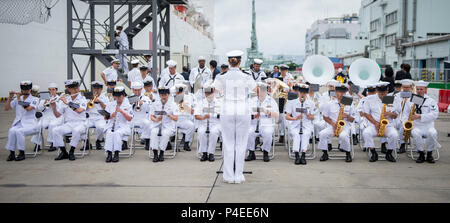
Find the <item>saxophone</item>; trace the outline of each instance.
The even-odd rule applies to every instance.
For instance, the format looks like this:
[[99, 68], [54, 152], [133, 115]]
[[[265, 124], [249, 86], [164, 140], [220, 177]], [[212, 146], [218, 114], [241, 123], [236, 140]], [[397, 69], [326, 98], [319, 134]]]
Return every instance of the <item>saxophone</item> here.
[[380, 121], [379, 123], [380, 127], [378, 132], [378, 136], [380, 137], [384, 137], [385, 133], [386, 126], [390, 123], [389, 122], [387, 119], [385, 119], [384, 115], [386, 111], [387, 106], [386, 103], [383, 107], [382, 112], [380, 116]]
[[408, 121], [406, 121], [403, 125], [404, 132], [403, 135], [405, 144], [407, 142], [408, 142], [411, 135], [411, 132], [414, 126], [412, 118], [413, 114], [414, 116], [415, 110], [415, 104], [413, 104], [409, 115]]
[[344, 120], [343, 121], [343, 116], [345, 105], [342, 105], [340, 108], [339, 114], [336, 122], [337, 127], [336, 128], [334, 135], [335, 137], [339, 137], [339, 136], [341, 133], [346, 124]]

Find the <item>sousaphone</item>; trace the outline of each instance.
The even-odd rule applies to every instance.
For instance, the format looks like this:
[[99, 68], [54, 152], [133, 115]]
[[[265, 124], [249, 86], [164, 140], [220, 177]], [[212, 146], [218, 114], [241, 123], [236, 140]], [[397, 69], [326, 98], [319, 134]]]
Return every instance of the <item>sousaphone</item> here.
[[313, 84], [317, 84], [322, 85], [326, 84], [329, 80], [333, 79], [334, 75], [334, 66], [330, 59], [327, 57], [320, 55], [312, 55], [314, 56], [309, 56], [306, 60], [303, 65], [302, 72], [303, 70], [303, 76], [306, 80], [307, 81]]

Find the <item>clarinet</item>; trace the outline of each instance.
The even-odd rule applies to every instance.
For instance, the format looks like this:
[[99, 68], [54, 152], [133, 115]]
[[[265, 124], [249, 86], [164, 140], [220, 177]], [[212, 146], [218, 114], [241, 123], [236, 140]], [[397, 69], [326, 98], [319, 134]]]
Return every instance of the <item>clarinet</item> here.
[[[210, 126], [210, 116], [207, 120], [207, 127], [205, 132], [207, 135], [207, 150], [209, 147], [209, 142]], [[210, 108], [210, 103], [208, 100], [208, 115], [210, 115], [210, 111], [211, 107]]]
[[[114, 132], [115, 128], [116, 121], [118, 113], [117, 115], [117, 112], [113, 120], [113, 124], [111, 132]], [[116, 109], [117, 111], [117, 107], [120, 105], [117, 105]]]
[[[303, 116], [302, 117], [300, 120], [300, 127], [299, 134], [302, 135], [303, 133], [303, 123], [302, 119], [303, 121]], [[302, 99], [304, 98], [302, 98], [300, 99], [301, 103], [301, 110], [303, 109], [303, 103], [304, 103]], [[302, 115], [302, 111], [300, 111]]]
[[259, 118], [260, 114], [260, 110], [259, 106], [260, 108], [260, 102], [258, 97], [257, 102], [257, 112], [259, 116], [258, 116], [256, 128], [255, 133], [259, 133], [260, 117]]
[[[158, 135], [156, 136], [162, 136], [162, 124], [163, 120], [161, 118], [161, 123], [159, 127]], [[164, 111], [164, 104], [162, 104], [162, 111]], [[162, 114], [161, 117], [163, 117]]]

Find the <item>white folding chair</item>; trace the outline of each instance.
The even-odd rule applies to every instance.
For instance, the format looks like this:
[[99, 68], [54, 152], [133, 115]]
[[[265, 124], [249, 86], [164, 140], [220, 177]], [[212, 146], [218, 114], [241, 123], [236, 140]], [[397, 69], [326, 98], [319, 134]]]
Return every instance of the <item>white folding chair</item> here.
[[[338, 137], [334, 137], [333, 135], [331, 142], [333, 148], [331, 151], [328, 151], [328, 156], [330, 160], [342, 160], [346, 159], [346, 155], [345, 152], [340, 152], [342, 151], [338, 150], [338, 146], [334, 147], [333, 146], [334, 145], [333, 141], [334, 141], [333, 139], [338, 139], [337, 142], [339, 141]], [[350, 142], [350, 150], [351, 158], [354, 159], [354, 155], [353, 140], [351, 133], [349, 134]]]
[[[220, 145], [221, 144], [216, 142], [216, 149], [214, 154], [214, 158], [217, 159], [222, 159], [223, 157], [223, 149], [221, 149]], [[199, 150], [199, 141], [197, 137], [197, 156], [199, 159], [203, 156], [202, 155]], [[220, 134], [218, 140], [218, 142], [220, 142], [222, 137], [220, 132]]]
[[[416, 160], [418, 155], [418, 150], [417, 152], [416, 146], [414, 140], [411, 140], [411, 138], [413, 138], [412, 134], [407, 144], [406, 142], [405, 142], [407, 154], [412, 160]], [[438, 149], [434, 151], [433, 152], [433, 157], [435, 161], [438, 161], [440, 157], [439, 149]], [[428, 138], [426, 136], [422, 136], [423, 140], [424, 139]], [[409, 147], [409, 144], [411, 144], [411, 147]], [[426, 143], [423, 145], [426, 146]], [[426, 152], [425, 149], [424, 152]]]
[[[175, 135], [174, 143], [172, 144], [172, 148], [171, 152], [167, 152], [171, 150], [166, 150], [164, 153], [164, 158], [172, 159], [176, 156], [177, 152], [177, 148], [178, 132], [178, 128], [177, 126], [175, 132], [174, 137]], [[153, 152], [151, 148], [149, 150], [149, 158], [152, 159], [153, 159]], [[169, 141], [170, 143], [170, 140]]]
[[[41, 143], [40, 147], [43, 148], [44, 143], [43, 138], [42, 119], [42, 113], [38, 114], [38, 112], [36, 112], [36, 118], [38, 118], [38, 124], [39, 128], [37, 132], [33, 134], [29, 135], [30, 136], [38, 135], [38, 138], [41, 138]], [[28, 153], [26, 151], [26, 147], [25, 150], [25, 157], [28, 158], [34, 158], [41, 154], [42, 153], [38, 150], [37, 145], [35, 145], [33, 151], [34, 152]]]
[[[305, 159], [308, 160], [314, 160], [316, 157], [316, 147], [314, 130], [312, 130], [312, 133], [309, 141], [311, 142], [309, 148], [305, 154]], [[295, 154], [292, 148], [291, 149], [292, 141], [288, 127], [286, 124], [285, 134], [287, 138], [286, 137], [285, 143], [285, 147], [288, 151], [288, 155], [290, 159], [295, 159]]]

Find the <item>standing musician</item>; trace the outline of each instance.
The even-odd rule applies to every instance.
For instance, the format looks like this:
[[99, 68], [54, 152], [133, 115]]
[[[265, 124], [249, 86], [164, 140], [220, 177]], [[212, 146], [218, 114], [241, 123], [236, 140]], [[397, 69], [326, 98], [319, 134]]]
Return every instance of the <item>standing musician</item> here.
[[[93, 99], [89, 102], [87, 107], [87, 111], [89, 115], [89, 127], [91, 128], [96, 127], [96, 137], [97, 135], [96, 144], [96, 149], [99, 150], [103, 148], [101, 144], [104, 140], [104, 135], [106, 124], [106, 122], [103, 117], [98, 111], [106, 109], [106, 105], [109, 101], [107, 96], [102, 92], [104, 84], [98, 81], [94, 81], [91, 83], [93, 90]], [[88, 148], [90, 147], [85, 147]]]
[[[197, 79], [201, 77], [202, 78], [202, 82], [201, 83], [203, 87], [208, 80], [212, 80], [212, 73], [210, 69], [205, 66], [206, 61], [204, 56], [199, 56], [198, 61], [198, 66], [193, 68], [190, 73], [189, 77], [189, 81], [192, 89], [194, 89], [194, 85]], [[195, 93], [197, 92], [192, 92]]]
[[[5, 111], [8, 111], [13, 108], [15, 109], [16, 116], [8, 132], [8, 140], [6, 144], [5, 148], [10, 151], [10, 155], [8, 156], [7, 161], [20, 161], [25, 159], [25, 136], [26, 136], [38, 133], [39, 130], [38, 125], [36, 118], [36, 108], [38, 104], [39, 99], [31, 95], [32, 83], [31, 81], [21, 81], [20, 86], [21, 92], [10, 91], [8, 99], [5, 106]], [[19, 154], [16, 158], [15, 153], [15, 149], [19, 150]], [[16, 95], [15, 99], [12, 98]]]
[[[346, 152], [346, 162], [352, 162], [352, 159], [350, 151], [350, 145], [351, 123], [355, 120], [354, 115], [354, 109], [353, 105], [347, 106], [341, 103], [341, 100], [344, 96], [348, 90], [347, 86], [344, 84], [338, 84], [335, 88], [336, 93], [336, 97], [331, 98], [331, 99], [325, 106], [323, 112], [323, 120], [327, 123], [327, 127], [319, 132], [319, 141], [318, 148], [323, 151], [323, 154], [319, 161], [328, 161], [328, 147], [327, 145], [333, 136], [339, 137], [340, 148]], [[338, 123], [340, 121], [344, 121], [344, 127]], [[340, 132], [336, 131], [339, 127]]]
[[215, 97], [214, 85], [208, 81], [203, 87], [205, 98], [197, 103], [194, 109], [194, 116], [197, 121], [198, 125], [198, 131], [197, 129], [199, 144], [199, 152], [202, 153], [201, 162], [207, 161], [214, 162], [214, 154], [219, 136], [221, 132], [220, 120], [220, 116], [219, 112], [221, 101]]
[[[59, 98], [63, 103], [58, 104], [61, 105], [57, 107], [54, 101], [51, 103], [51, 107], [54, 113], [55, 117], [60, 118], [58, 117], [64, 116], [64, 124], [55, 128], [53, 134], [54, 146], [60, 148], [60, 153], [55, 160], [68, 159], [72, 161], [76, 159], [75, 158], [74, 151], [80, 140], [82, 135], [86, 128], [85, 124], [86, 118], [86, 112], [87, 102], [85, 97], [80, 94], [80, 80], [67, 80], [66, 85], [70, 95], [66, 96], [64, 95]], [[64, 134], [72, 133], [70, 144], [71, 147], [69, 153], [67, 153], [64, 141]]]
[[[387, 95], [389, 82], [381, 82], [377, 84], [377, 95], [368, 96], [364, 104], [364, 114], [365, 118], [369, 121], [369, 126], [363, 131], [363, 135], [365, 147], [371, 150], [372, 155], [369, 161], [372, 162], [376, 162], [378, 159], [378, 155], [375, 149], [374, 141], [374, 137], [378, 135], [380, 130], [380, 119], [382, 115], [389, 123], [385, 128], [384, 135], [387, 139], [388, 146], [386, 156], [386, 160], [392, 162], [396, 162], [395, 158], [392, 155], [392, 150], [396, 149], [397, 141], [399, 136], [397, 131], [394, 126], [393, 121], [398, 116], [400, 109], [400, 105], [395, 99], [393, 105], [386, 105], [382, 103], [383, 97]], [[383, 113], [384, 108], [386, 108], [385, 112]]]
[[[50, 107], [50, 101], [53, 100], [57, 100], [59, 96], [57, 94], [58, 89], [56, 83], [49, 83], [48, 90], [50, 94], [50, 99], [42, 100], [40, 100], [39, 104], [37, 107], [37, 111], [39, 111], [43, 113], [41, 124], [40, 128], [41, 127], [43, 131], [48, 127], [48, 131], [47, 142], [51, 143], [48, 151], [51, 152], [56, 150], [56, 149], [53, 145], [53, 131], [55, 127], [60, 125], [64, 123], [62, 118], [56, 118], [51, 108]], [[34, 135], [31, 140], [31, 141], [37, 145], [41, 145], [41, 140], [42, 140], [38, 135]], [[57, 103], [61, 103], [59, 100]]]
[[177, 102], [178, 110], [179, 111], [178, 116], [177, 126], [183, 134], [182, 144], [184, 145], [183, 149], [186, 151], [191, 151], [190, 147], [190, 143], [192, 142], [195, 130], [193, 119], [194, 111], [193, 106], [194, 108], [194, 98], [192, 94], [188, 94], [188, 86], [183, 82], [185, 81], [180, 82], [178, 81], [174, 86], [172, 90], [175, 94], [175, 98], [179, 98]]
[[184, 78], [181, 74], [177, 73], [176, 69], [176, 65], [177, 65], [176, 61], [170, 60], [167, 62], [169, 73], [165, 75], [161, 74], [161, 78], [160, 81], [159, 86], [163, 86], [167, 89], [168, 89], [172, 88], [177, 80], [179, 81], [183, 81], [184, 79]]
[[128, 72], [127, 77], [129, 85], [130, 87], [132, 82], [137, 81], [135, 80], [141, 76], [141, 75], [139, 67], [139, 60], [136, 59], [131, 61], [132, 68], [133, 69]]
[[118, 81], [118, 75], [117, 70], [119, 67], [120, 63], [119, 59], [115, 59], [111, 62], [112, 64], [113, 65], [107, 68], [101, 73], [101, 77], [105, 83], [110, 80]]
[[[430, 97], [426, 94], [428, 83], [421, 80], [415, 82], [416, 90], [417, 95], [424, 98], [424, 102], [420, 105], [416, 105], [414, 113], [412, 113], [411, 118], [413, 122], [413, 128], [411, 132], [411, 135], [415, 143], [419, 156], [416, 161], [416, 163], [422, 163], [426, 161], [429, 163], [435, 163], [434, 159], [432, 155], [433, 151], [442, 148], [437, 139], [438, 134], [434, 126], [434, 122], [438, 117], [439, 113], [437, 104], [435, 100]], [[404, 107], [404, 114], [402, 122], [403, 123], [409, 120], [409, 115], [411, 111], [412, 107], [412, 103], [408, 100]], [[424, 149], [425, 143], [428, 147], [426, 159], [425, 156]], [[424, 139], [423, 137], [427, 137]]]
[[249, 129], [249, 135], [248, 139], [247, 148], [249, 150], [249, 154], [245, 161], [251, 161], [256, 159], [255, 150], [255, 141], [257, 137], [261, 137], [263, 142], [261, 148], [263, 151], [263, 162], [270, 162], [268, 155], [271, 149], [273, 138], [274, 127], [273, 123], [273, 119], [277, 120], [279, 115], [278, 111], [278, 107], [274, 99], [269, 96], [267, 90], [269, 85], [262, 82], [258, 82], [257, 97], [253, 97], [250, 102], [252, 108], [254, 108], [252, 115], [252, 120], [251, 125]]
[[[290, 135], [293, 140], [292, 149], [295, 154], [295, 165], [306, 165], [306, 161], [305, 156], [309, 146], [309, 140], [311, 137], [313, 129], [314, 130], [313, 126], [314, 114], [314, 102], [307, 97], [309, 90], [309, 86], [305, 84], [298, 84], [293, 86], [293, 89], [298, 92], [298, 100], [294, 100], [286, 106], [286, 118]], [[300, 154], [300, 149], [301, 151], [301, 157]]]
[[253, 79], [257, 82], [261, 82], [261, 80], [263, 80], [267, 78], [267, 76], [264, 71], [263, 71], [260, 69], [263, 62], [261, 59], [254, 59], [253, 67], [254, 68], [250, 69], [250, 73]]
[[[279, 143], [284, 143], [285, 127], [286, 120], [284, 111], [286, 103], [287, 98], [279, 98], [278, 100], [279, 112], [280, 116], [279, 121], [279, 130], [280, 132]], [[288, 73], [289, 66], [282, 64], [281, 66], [280, 64], [281, 74], [278, 78], [286, 84], [289, 85], [289, 84], [293, 77], [290, 73]], [[288, 93], [289, 89], [283, 89], [283, 92]]]
[[[119, 154], [122, 150], [123, 144], [123, 138], [129, 136], [131, 133], [130, 121], [133, 119], [133, 109], [127, 100], [125, 100], [126, 95], [124, 87], [119, 86], [114, 88], [113, 94], [114, 100], [108, 103], [105, 110], [109, 113], [105, 118], [108, 121], [106, 129], [106, 134], [105, 145], [104, 147], [107, 152], [106, 162], [119, 162]], [[114, 152], [114, 157], [112, 157], [112, 152]]]
[[[154, 155], [153, 162], [160, 162], [164, 161], [164, 152], [170, 139], [170, 137], [174, 135], [176, 130], [176, 123], [179, 117], [175, 114], [178, 112], [177, 106], [173, 100], [169, 100], [170, 89], [165, 87], [162, 81], [158, 90], [160, 98], [160, 100], [155, 102], [151, 107], [150, 114], [151, 119], [153, 122], [153, 127], [151, 131], [150, 146], [153, 151]], [[158, 148], [160, 152], [158, 157]]]
[[141, 139], [145, 140], [145, 149], [149, 151], [150, 134], [151, 128], [151, 123], [149, 117], [150, 108], [153, 102], [149, 97], [142, 93], [143, 85], [140, 81], [132, 82], [131, 88], [133, 93], [132, 95], [139, 97], [139, 102], [132, 104], [132, 108], [134, 116], [131, 122], [132, 126], [138, 127], [137, 132], [141, 135]]

